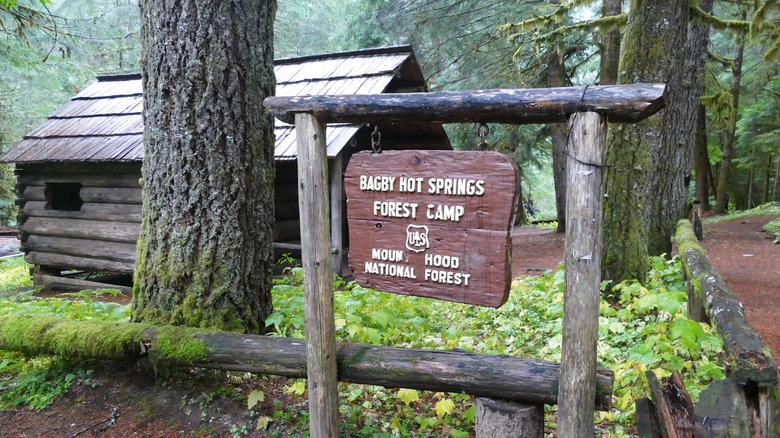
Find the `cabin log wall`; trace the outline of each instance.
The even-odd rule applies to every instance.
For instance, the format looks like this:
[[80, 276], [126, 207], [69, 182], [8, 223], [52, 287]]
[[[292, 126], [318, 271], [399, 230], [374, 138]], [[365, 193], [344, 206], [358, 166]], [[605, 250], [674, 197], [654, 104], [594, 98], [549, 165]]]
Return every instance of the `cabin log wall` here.
[[[16, 192], [19, 206], [18, 223], [22, 250], [28, 262], [53, 273], [69, 270], [132, 275], [135, 265], [135, 248], [142, 218], [141, 163], [119, 164], [78, 164], [48, 163], [18, 165]], [[282, 161], [277, 163], [275, 191], [276, 208], [275, 213], [274, 242], [280, 244], [276, 251], [276, 258], [287, 252], [300, 259], [300, 231], [296, 161]], [[79, 211], [52, 209], [46, 197], [46, 183], [78, 183], [82, 185], [79, 196], [83, 202]]]
[[[18, 165], [16, 190], [19, 204], [18, 225], [22, 249], [28, 262], [55, 273], [65, 270], [78, 270], [122, 274], [132, 274], [135, 260], [135, 245], [140, 230], [142, 201], [140, 180], [141, 176], [140, 163], [115, 164], [100, 164], [82, 163], [78, 164], [49, 163]], [[79, 210], [59, 210], [52, 208], [51, 199], [54, 195], [50, 193], [47, 201], [47, 183], [77, 183], [81, 185], [78, 195], [83, 203]]]

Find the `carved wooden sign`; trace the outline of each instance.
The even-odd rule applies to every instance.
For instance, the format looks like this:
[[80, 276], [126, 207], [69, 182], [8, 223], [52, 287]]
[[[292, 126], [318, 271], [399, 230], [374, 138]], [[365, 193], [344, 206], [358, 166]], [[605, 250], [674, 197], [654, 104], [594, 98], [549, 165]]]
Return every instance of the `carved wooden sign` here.
[[507, 300], [511, 279], [511, 233], [517, 199], [518, 169], [514, 162], [502, 154], [494, 152], [416, 151], [385, 151], [380, 154], [358, 153], [351, 158], [345, 177], [349, 231], [349, 263], [356, 281], [362, 286], [384, 291], [494, 307], [500, 307]]

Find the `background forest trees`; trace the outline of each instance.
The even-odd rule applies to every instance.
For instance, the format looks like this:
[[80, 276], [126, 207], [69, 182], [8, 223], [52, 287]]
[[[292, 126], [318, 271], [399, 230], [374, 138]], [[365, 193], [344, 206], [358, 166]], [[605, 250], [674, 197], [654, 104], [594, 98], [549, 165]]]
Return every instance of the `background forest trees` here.
[[[275, 36], [276, 58], [391, 44], [412, 44], [431, 87], [436, 90], [573, 85], [613, 82], [614, 76], [599, 63], [613, 58], [615, 42], [623, 36], [628, 18], [642, 2], [632, 1], [620, 14], [620, 1], [575, 0], [526, 1], [492, 0], [314, 0], [306, 2], [279, 0]], [[691, 179], [701, 183], [682, 196], [690, 200], [698, 195], [705, 208], [740, 209], [780, 199], [780, 117], [776, 116], [780, 102], [780, 14], [777, 2], [745, 0], [712, 2], [712, 17], [708, 12], [707, 0], [691, 6], [688, 35], [708, 31], [707, 60], [701, 79], [705, 119], [698, 124], [707, 128], [699, 137]], [[136, 0], [58, 0], [42, 3], [37, 0], [21, 0], [13, 8], [10, 0], [0, 0], [0, 146], [7, 148], [44, 117], [100, 73], [137, 71], [140, 50], [138, 9]], [[565, 132], [555, 127], [522, 127], [492, 126], [488, 142], [495, 149], [511, 154], [523, 168], [524, 197], [535, 218], [556, 218], [554, 174], [561, 174], [560, 160]], [[473, 126], [452, 126], [447, 129], [457, 148], [473, 149], [478, 142]], [[4, 198], [7, 206], [11, 199], [10, 178], [6, 177]], [[564, 188], [558, 183], [559, 207]], [[678, 216], [678, 206], [668, 209]]]

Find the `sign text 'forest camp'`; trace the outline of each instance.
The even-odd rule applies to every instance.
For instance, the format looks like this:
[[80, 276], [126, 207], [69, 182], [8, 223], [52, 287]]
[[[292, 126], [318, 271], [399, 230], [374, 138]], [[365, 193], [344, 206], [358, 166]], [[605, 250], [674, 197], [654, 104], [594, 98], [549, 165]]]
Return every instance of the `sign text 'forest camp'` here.
[[515, 163], [502, 154], [493, 152], [419, 151], [387, 151], [380, 154], [358, 153], [351, 158], [345, 177], [350, 248], [349, 259], [355, 279], [363, 286], [385, 291], [495, 307], [501, 306], [507, 299], [511, 278], [511, 231], [515, 210], [518, 179]]

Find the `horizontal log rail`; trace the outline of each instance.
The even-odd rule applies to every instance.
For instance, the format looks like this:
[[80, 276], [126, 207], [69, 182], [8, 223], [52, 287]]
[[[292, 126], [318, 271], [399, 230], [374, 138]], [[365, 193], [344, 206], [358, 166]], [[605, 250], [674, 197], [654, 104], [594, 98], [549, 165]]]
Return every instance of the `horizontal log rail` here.
[[[298, 378], [306, 378], [306, 343], [304, 339], [271, 337], [220, 332], [207, 333], [202, 330], [179, 327], [152, 327], [139, 324], [92, 321], [86, 322], [27, 316], [0, 316], [0, 349], [31, 354], [54, 354], [72, 358], [137, 359], [147, 354], [153, 359], [176, 365], [269, 374]], [[477, 354], [458, 351], [444, 351], [375, 346], [342, 342], [337, 351], [338, 379], [347, 382], [445, 392], [460, 392], [478, 396], [512, 400], [526, 403], [557, 404], [560, 365], [549, 361], [506, 356]], [[596, 377], [596, 410], [610, 410], [614, 375], [611, 370], [600, 369]]]
[[396, 93], [373, 95], [309, 96], [273, 96], [265, 99], [264, 104], [277, 118], [288, 123], [294, 123], [294, 113], [312, 113], [320, 122], [329, 123], [429, 122], [448, 123], [476, 122], [517, 124], [556, 123], [565, 122], [568, 116], [576, 112], [597, 112], [606, 115], [609, 122], [629, 123], [639, 121], [659, 111], [664, 105], [663, 95], [665, 86], [661, 84], [635, 84], [599, 86], [524, 89], [501, 89], [458, 92]]
[[730, 378], [741, 384], [754, 383], [761, 387], [769, 387], [778, 385], [777, 366], [770, 355], [768, 348], [761, 337], [749, 323], [740, 302], [710, 263], [694, 232], [691, 222], [687, 220], [681, 220], [677, 225], [676, 239], [689, 289], [689, 300], [702, 303], [708, 316], [724, 341], [724, 348], [730, 364], [729, 371]]

